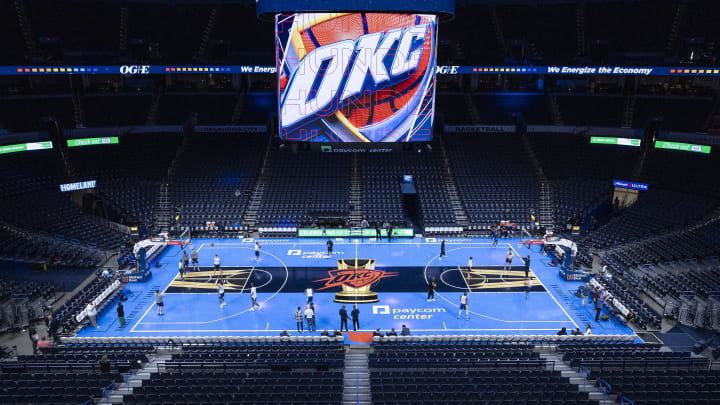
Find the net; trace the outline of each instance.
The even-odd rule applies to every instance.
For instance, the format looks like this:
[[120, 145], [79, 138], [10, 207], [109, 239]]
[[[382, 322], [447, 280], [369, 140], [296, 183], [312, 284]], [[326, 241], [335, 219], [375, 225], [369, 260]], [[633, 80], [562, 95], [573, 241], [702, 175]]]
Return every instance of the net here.
[[521, 242], [527, 249], [533, 250], [533, 246], [535, 245], [539, 246], [535, 249], [538, 251], [542, 251], [543, 240], [533, 237], [527, 229], [522, 228], [521, 233]]
[[181, 241], [182, 245], [185, 246], [189, 244], [191, 240], [190, 228], [186, 228], [178, 237], [177, 240]]

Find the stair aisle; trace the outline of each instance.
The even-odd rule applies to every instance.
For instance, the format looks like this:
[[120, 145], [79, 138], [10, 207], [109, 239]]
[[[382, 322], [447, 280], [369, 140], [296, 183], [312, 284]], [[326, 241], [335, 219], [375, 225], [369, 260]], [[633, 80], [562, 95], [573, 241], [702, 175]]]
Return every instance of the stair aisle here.
[[368, 357], [370, 350], [370, 345], [352, 345], [346, 353], [345, 358], [343, 398], [342, 404], [346, 405], [354, 404], [367, 405], [372, 404], [372, 400], [368, 364]]
[[562, 359], [562, 354], [557, 354], [555, 345], [549, 348], [545, 347], [537, 347], [533, 350], [539, 353], [540, 358], [548, 361], [546, 366], [549, 370], [560, 371], [562, 376], [568, 378], [570, 383], [577, 386], [579, 392], [588, 392], [589, 400], [597, 401], [601, 405], [606, 405], [619, 403], [616, 400], [617, 396], [612, 394], [605, 396], [605, 394], [597, 385], [597, 380], [585, 379], [584, 375], [579, 372], [575, 369], [570, 367], [569, 363]]

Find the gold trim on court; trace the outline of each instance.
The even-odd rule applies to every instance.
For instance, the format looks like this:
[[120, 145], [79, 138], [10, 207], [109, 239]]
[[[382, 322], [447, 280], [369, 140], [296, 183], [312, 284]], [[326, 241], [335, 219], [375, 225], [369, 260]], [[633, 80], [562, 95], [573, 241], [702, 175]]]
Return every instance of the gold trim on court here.
[[[225, 281], [225, 292], [242, 292], [246, 285], [248, 279], [254, 268], [248, 268], [246, 269], [225, 269], [217, 272], [213, 270], [192, 272], [186, 272], [184, 276], [184, 281], [180, 279], [180, 275], [178, 273], [168, 287], [197, 289], [201, 292], [212, 292], [217, 291], [217, 280], [221, 273]], [[207, 280], [212, 276], [212, 281]]]
[[[469, 271], [467, 267], [461, 267], [460, 271], [465, 281], [471, 290], [480, 290], [484, 288], [525, 288], [527, 280], [524, 274], [524, 270], [512, 270], [494, 269], [478, 267], [473, 267]], [[533, 287], [538, 286], [543, 286], [542, 282], [538, 279], [534, 273], [530, 270], [529, 275], [533, 282]]]

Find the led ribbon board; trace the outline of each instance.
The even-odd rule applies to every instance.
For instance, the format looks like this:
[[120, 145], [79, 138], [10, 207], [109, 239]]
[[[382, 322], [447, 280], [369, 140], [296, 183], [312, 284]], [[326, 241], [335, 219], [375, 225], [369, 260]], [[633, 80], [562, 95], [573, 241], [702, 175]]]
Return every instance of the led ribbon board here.
[[297, 13], [276, 15], [276, 46], [280, 137], [287, 140], [337, 142], [371, 142], [430, 141], [434, 111], [437, 17], [429, 14], [351, 13]]
[[709, 154], [711, 151], [711, 146], [705, 145], [692, 144], [676, 142], [662, 141], [655, 141], [655, 148], [662, 149], [666, 149], [683, 151], [690, 152]]
[[119, 141], [118, 137], [102, 137], [100, 138], [91, 138], [71, 139], [67, 140], [67, 147], [91, 146], [96, 145], [119, 144]]
[[628, 181], [617, 180], [613, 180], [613, 186], [618, 188], [622, 188], [639, 190], [646, 191], [649, 189], [649, 185], [645, 183], [632, 182]]
[[96, 187], [96, 180], [85, 181], [72, 183], [61, 184], [59, 187], [61, 192], [67, 192], [86, 189], [91, 189]]
[[[376, 229], [370, 228], [360, 230], [342, 229], [328, 229], [302, 228], [298, 230], [298, 237], [376, 237]], [[413, 237], [414, 233], [412, 228], [398, 228], [393, 230], [393, 236], [398, 237]], [[381, 235], [386, 238], [387, 235], [387, 230], [383, 228], [381, 231]]]
[[597, 137], [593, 136], [590, 140], [590, 144], [598, 144], [617, 145], [637, 147], [641, 146], [641, 140], [639, 139], [626, 138], [608, 137]]
[[53, 146], [51, 141], [46, 141], [42, 142], [35, 142], [19, 144], [8, 145], [4, 145], [0, 146], [0, 154], [4, 154], [11, 153], [28, 151], [37, 150], [52, 149]]

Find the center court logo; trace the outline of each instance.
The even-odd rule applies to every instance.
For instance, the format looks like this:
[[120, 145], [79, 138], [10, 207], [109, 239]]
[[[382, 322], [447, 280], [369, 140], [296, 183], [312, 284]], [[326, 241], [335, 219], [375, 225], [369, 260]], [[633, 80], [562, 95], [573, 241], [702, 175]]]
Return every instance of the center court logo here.
[[400, 320], [412, 319], [413, 320], [428, 320], [432, 318], [433, 314], [446, 312], [445, 308], [392, 308], [388, 305], [374, 305], [372, 310], [374, 315], [392, 315], [393, 319]]

